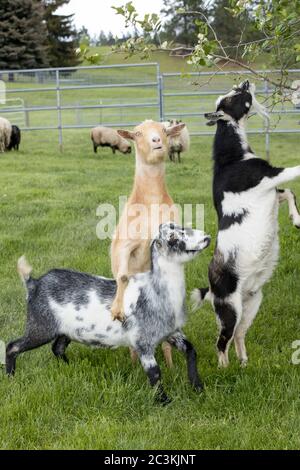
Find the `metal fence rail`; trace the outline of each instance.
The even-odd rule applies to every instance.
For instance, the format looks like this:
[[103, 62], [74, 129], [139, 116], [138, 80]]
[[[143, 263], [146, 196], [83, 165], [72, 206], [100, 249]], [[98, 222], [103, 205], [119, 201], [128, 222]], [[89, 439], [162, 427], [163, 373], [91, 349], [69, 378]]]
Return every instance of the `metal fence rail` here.
[[[161, 73], [159, 63], [144, 63], [140, 64], [120, 64], [109, 66], [95, 66], [7, 71], [0, 71], [0, 79], [5, 82], [7, 98], [5, 103], [1, 102], [0, 115], [4, 115], [24, 131], [49, 130], [57, 130], [61, 149], [63, 144], [63, 130], [90, 128], [100, 124], [112, 127], [132, 127], [147, 118], [163, 121], [170, 119], [181, 119], [185, 121], [192, 135], [210, 135], [214, 133], [205, 126], [204, 113], [214, 110], [214, 103], [216, 98], [230, 89], [234, 78], [239, 79], [240, 75], [246, 75], [247, 71], [230, 71], [214, 73], [214, 80], [211, 81], [211, 72], [192, 73], [185, 75], [178, 73]], [[300, 109], [295, 107], [289, 102], [282, 106], [276, 106], [271, 112], [271, 126], [262, 125], [261, 118], [250, 118], [249, 134], [265, 134], [266, 149], [268, 152], [270, 133], [300, 133], [299, 119]], [[267, 102], [272, 92], [269, 82], [260, 82], [257, 92], [260, 99]], [[296, 79], [300, 79], [300, 68], [288, 71]], [[274, 77], [281, 71], [275, 70], [262, 71]]]

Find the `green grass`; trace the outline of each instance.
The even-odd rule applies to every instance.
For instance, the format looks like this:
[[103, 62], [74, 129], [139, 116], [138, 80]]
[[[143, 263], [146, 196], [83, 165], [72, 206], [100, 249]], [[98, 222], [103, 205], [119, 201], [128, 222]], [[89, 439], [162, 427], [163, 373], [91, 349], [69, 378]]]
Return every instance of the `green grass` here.
[[[300, 243], [299, 233], [288, 220], [287, 208], [280, 208], [281, 254], [279, 265], [271, 281], [264, 289], [264, 300], [257, 318], [247, 337], [250, 364], [246, 369], [240, 369], [232, 350], [230, 368], [224, 371], [217, 368], [215, 345], [217, 331], [211, 307], [207, 305], [189, 318], [185, 331], [197, 348], [199, 369], [205, 384], [205, 393], [200, 396], [193, 392], [187, 382], [184, 359], [174, 351], [175, 368], [169, 371], [164, 365], [160, 347], [157, 352], [166, 391], [173, 400], [169, 407], [162, 408], [153, 404], [153, 395], [140, 364], [133, 368], [126, 348], [115, 351], [95, 350], [73, 343], [68, 350], [70, 365], [59, 364], [53, 357], [49, 345], [19, 357], [15, 379], [8, 379], [0, 369], [0, 449], [11, 449], [258, 449], [299, 448], [300, 415], [299, 378], [300, 366], [291, 365], [292, 342], [299, 338], [299, 308]], [[25, 134], [21, 152], [0, 155], [0, 260], [0, 338], [6, 342], [22, 334], [25, 321], [25, 296], [16, 272], [16, 259], [25, 252], [33, 266], [36, 277], [52, 267], [67, 267], [110, 276], [109, 241], [99, 241], [96, 236], [96, 207], [104, 201], [117, 205], [119, 195], [129, 194], [134, 170], [134, 156], [114, 156], [106, 149], [95, 157], [86, 132], [65, 132], [65, 149], [63, 155], [57, 151], [57, 134]], [[185, 155], [182, 165], [167, 164], [167, 178], [170, 192], [177, 203], [205, 203], [205, 230], [216, 238], [216, 219], [211, 200], [211, 138], [194, 139], [190, 153]], [[299, 144], [297, 136], [275, 136], [271, 138], [272, 162], [277, 165], [294, 165], [299, 163]], [[213, 245], [187, 267], [187, 290], [207, 285], [207, 267], [213, 250]], [[263, 155], [264, 138], [251, 137], [251, 143], [258, 154]], [[300, 196], [300, 181], [289, 185]]]

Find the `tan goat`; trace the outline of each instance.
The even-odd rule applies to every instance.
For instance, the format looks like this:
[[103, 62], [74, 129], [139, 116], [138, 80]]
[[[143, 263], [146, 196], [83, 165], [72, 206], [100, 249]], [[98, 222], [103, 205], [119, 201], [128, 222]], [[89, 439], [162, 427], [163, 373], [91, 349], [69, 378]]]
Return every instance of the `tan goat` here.
[[[156, 234], [161, 223], [171, 221], [178, 221], [177, 209], [168, 192], [165, 181], [165, 159], [168, 155], [168, 136], [173, 136], [179, 133], [184, 128], [185, 124], [176, 125], [167, 129], [162, 123], [147, 120], [138, 126], [133, 131], [119, 130], [121, 136], [134, 142], [136, 154], [136, 169], [133, 189], [122, 214], [112, 242], [111, 251], [112, 272], [117, 282], [117, 293], [111, 308], [113, 319], [124, 320], [123, 296], [128, 283], [129, 277], [137, 273], [149, 270], [150, 266], [150, 246], [151, 240]], [[168, 365], [172, 365], [171, 347], [165, 343], [163, 348]]]

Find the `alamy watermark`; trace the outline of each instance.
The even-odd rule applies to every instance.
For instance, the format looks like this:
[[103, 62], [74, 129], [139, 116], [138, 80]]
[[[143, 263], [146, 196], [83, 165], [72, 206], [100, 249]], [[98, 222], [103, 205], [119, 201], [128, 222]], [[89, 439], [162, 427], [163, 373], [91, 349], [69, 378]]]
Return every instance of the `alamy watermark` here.
[[193, 227], [199, 230], [204, 230], [204, 204], [186, 204], [182, 205], [176, 204], [169, 206], [166, 204], [152, 204], [148, 205], [138, 204], [127, 204], [128, 201], [126, 196], [120, 196], [118, 211], [113, 204], [100, 204], [97, 209], [96, 214], [100, 219], [97, 225], [96, 230], [97, 237], [101, 240], [108, 239], [112, 239], [118, 220], [118, 214], [122, 215], [122, 221], [118, 235], [118, 239], [141, 239], [146, 240], [150, 238], [152, 239], [156, 236], [161, 220], [167, 222], [175, 220], [180, 225], [184, 227]]
[[6, 349], [4, 341], [0, 340], [0, 365], [5, 365], [5, 361]]
[[293, 365], [299, 365], [300, 363], [300, 340], [294, 340], [292, 344], [292, 349], [296, 349], [295, 350], [292, 355], [291, 361]]
[[0, 80], [0, 105], [2, 104], [6, 104], [6, 85], [4, 81]]

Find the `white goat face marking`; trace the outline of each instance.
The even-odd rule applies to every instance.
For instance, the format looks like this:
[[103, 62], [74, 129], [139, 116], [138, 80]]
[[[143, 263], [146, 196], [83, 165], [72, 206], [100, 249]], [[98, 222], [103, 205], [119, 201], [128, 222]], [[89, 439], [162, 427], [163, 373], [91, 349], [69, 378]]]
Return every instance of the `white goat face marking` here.
[[249, 102], [246, 102], [245, 105], [247, 108], [251, 108], [249, 107], [251, 106]]

